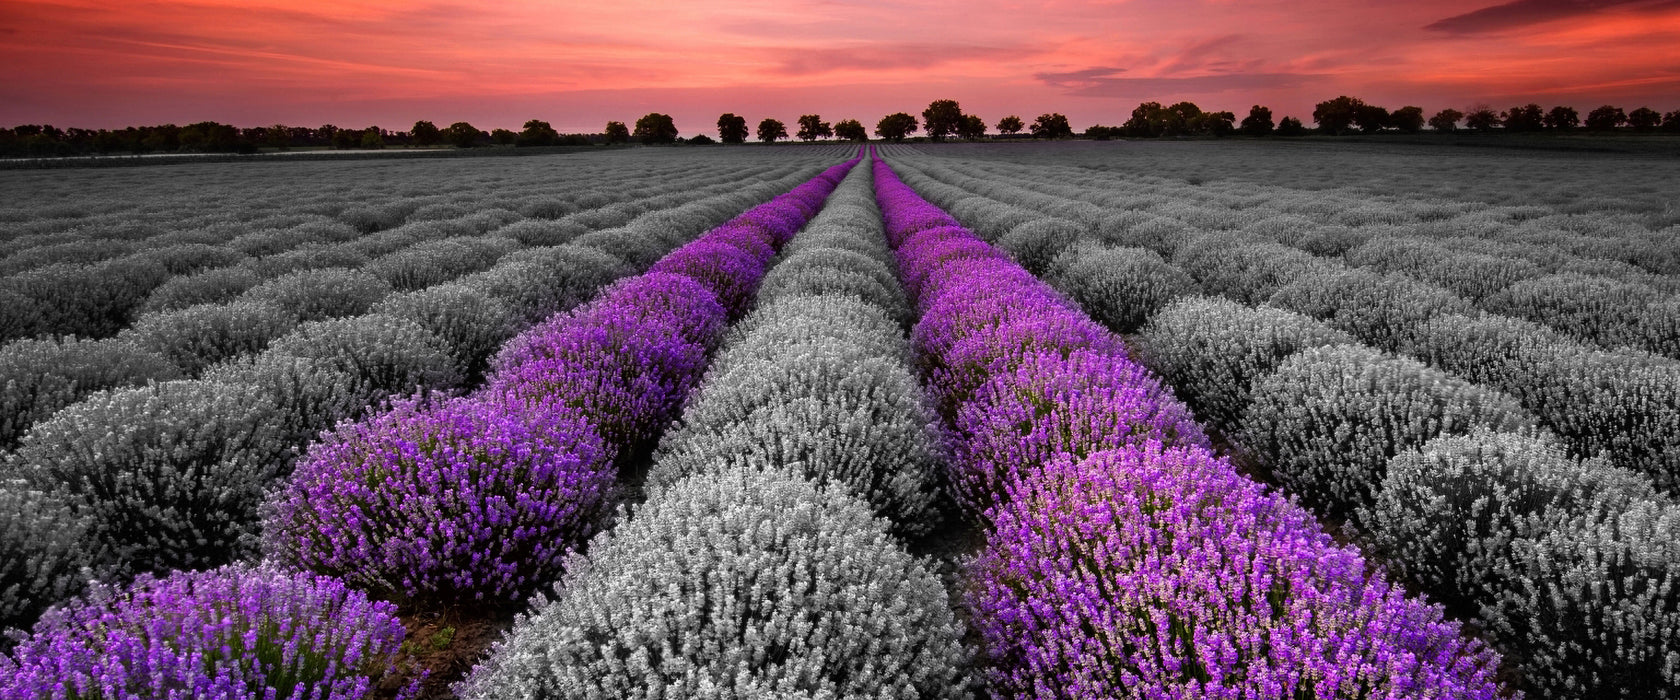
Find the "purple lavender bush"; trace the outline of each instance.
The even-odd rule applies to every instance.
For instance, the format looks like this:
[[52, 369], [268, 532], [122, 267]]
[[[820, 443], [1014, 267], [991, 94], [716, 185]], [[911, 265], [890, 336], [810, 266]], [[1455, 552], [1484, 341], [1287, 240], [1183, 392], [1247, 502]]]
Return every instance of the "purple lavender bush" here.
[[179, 572], [162, 579], [144, 576], [124, 588], [95, 584], [82, 598], [47, 612], [9, 658], [0, 657], [0, 700], [68, 700], [84, 698], [143, 698], [154, 700], [265, 698], [281, 699], [362, 700], [390, 673], [405, 633], [392, 604], [373, 601], [332, 578], [233, 565], [204, 572]]
[[603, 513], [615, 478], [611, 451], [588, 423], [572, 411], [550, 405], [521, 406], [458, 397], [431, 404], [412, 400], [397, 402], [389, 412], [358, 424], [345, 423], [301, 459], [288, 485], [270, 497], [264, 529], [264, 549], [272, 560], [313, 572], [335, 576], [379, 598], [411, 604], [521, 601], [558, 576], [564, 552], [592, 535]]
[[705, 285], [733, 316], [740, 316], [751, 302], [758, 285], [766, 270], [765, 264], [737, 246], [702, 238], [675, 251], [655, 264], [649, 271], [656, 273], [673, 273], [685, 275]]
[[1478, 642], [1467, 640], [1433, 607], [1408, 599], [1379, 575], [1369, 574], [1356, 550], [1336, 545], [1305, 511], [1235, 472], [1228, 463], [1199, 448], [1169, 448], [1147, 443], [1095, 454], [1082, 461], [1056, 460], [1031, 477], [1012, 482], [1010, 502], [992, 512], [995, 529], [973, 572], [967, 602], [991, 660], [993, 692], [1016, 698], [1221, 697], [1495, 698], [1502, 696], [1494, 677], [1498, 656]]
[[1172, 396], [1147, 370], [1121, 357], [1080, 350], [1065, 356], [1054, 352], [1026, 355], [1013, 370], [993, 376], [958, 413], [953, 423], [957, 453], [949, 466], [947, 480], [959, 503], [977, 518], [1008, 495], [1008, 485], [1023, 478], [1036, 467], [1054, 458], [1080, 458], [1098, 451], [1149, 441], [1186, 446], [1208, 446], [1207, 438], [1186, 407]]

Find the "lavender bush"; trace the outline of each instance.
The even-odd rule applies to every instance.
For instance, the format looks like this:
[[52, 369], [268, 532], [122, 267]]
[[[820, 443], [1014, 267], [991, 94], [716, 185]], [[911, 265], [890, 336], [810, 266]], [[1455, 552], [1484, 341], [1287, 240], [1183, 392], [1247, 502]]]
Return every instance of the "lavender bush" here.
[[428, 404], [410, 400], [395, 403], [389, 412], [359, 423], [345, 423], [298, 462], [293, 478], [271, 497], [263, 533], [264, 549], [274, 561], [339, 578], [376, 597], [411, 604], [521, 601], [558, 576], [563, 555], [594, 533], [616, 475], [611, 467], [612, 453], [584, 419], [554, 405], [512, 406], [491, 401], [456, 398]]
[[[48, 607], [80, 593], [88, 579], [100, 575], [92, 567], [106, 559], [100, 547], [87, 537], [90, 526], [88, 518], [75, 513], [58, 496], [33, 489], [21, 480], [0, 480], [0, 633], [12, 628], [28, 628]], [[0, 634], [0, 652], [10, 647], [7, 637]]]
[[[95, 585], [83, 598], [47, 613], [17, 648], [12, 659], [0, 659], [0, 697], [9, 700], [68, 700], [97, 697], [184, 700], [191, 698], [319, 698], [323, 700], [358, 700], [366, 697], [391, 670], [405, 633], [390, 604], [375, 602], [332, 579], [263, 568], [229, 567], [201, 572], [179, 572], [162, 579], [143, 576], [125, 588]], [[399, 695], [412, 696], [413, 687]]]
[[298, 321], [305, 322], [352, 316], [364, 313], [392, 292], [390, 285], [383, 280], [365, 272], [331, 268], [327, 269], [299, 271], [281, 276], [250, 289], [239, 298], [245, 300], [270, 303], [291, 312]]
[[142, 313], [167, 311], [207, 303], [220, 303], [229, 301], [261, 283], [262, 279], [257, 273], [246, 267], [228, 267], [204, 270], [194, 273], [172, 277], [152, 291], [138, 309]]
[[1335, 545], [1306, 512], [1236, 473], [1226, 462], [1199, 448], [1168, 448], [1148, 443], [1095, 454], [1083, 461], [1056, 460], [1031, 478], [1012, 482], [1009, 502], [992, 513], [996, 529], [974, 568], [967, 600], [993, 666], [990, 676], [994, 692], [1021, 698], [1237, 697], [1501, 698], [1494, 676], [1498, 657], [1442, 620], [1439, 609], [1408, 600], [1380, 576], [1370, 575], [1356, 551]]
[[652, 498], [615, 529], [594, 539], [586, 554], [572, 558], [552, 600], [542, 600], [455, 690], [464, 698], [550, 697], [609, 698], [729, 697], [966, 697], [960, 627], [952, 617], [940, 581], [900, 548], [868, 508], [839, 489], [821, 489], [799, 477], [771, 471], [727, 469], [691, 476]]
[[1096, 320], [1117, 333], [1133, 333], [1166, 305], [1195, 291], [1198, 286], [1189, 276], [1151, 251], [1139, 248], [1107, 248], [1091, 243], [1083, 243], [1067, 248], [1047, 265], [1045, 277], [1057, 289], [1076, 302]]
[[0, 405], [0, 448], [10, 448], [33, 425], [65, 407], [100, 390], [182, 378], [181, 370], [165, 358], [119, 339], [92, 340], [68, 338], [61, 340], [42, 339], [13, 341], [0, 348]]
[[118, 336], [142, 348], [168, 358], [188, 376], [196, 376], [208, 367], [233, 357], [262, 350], [275, 339], [284, 335], [298, 324], [292, 312], [270, 303], [242, 300], [224, 304], [202, 304], [180, 309], [143, 315]]

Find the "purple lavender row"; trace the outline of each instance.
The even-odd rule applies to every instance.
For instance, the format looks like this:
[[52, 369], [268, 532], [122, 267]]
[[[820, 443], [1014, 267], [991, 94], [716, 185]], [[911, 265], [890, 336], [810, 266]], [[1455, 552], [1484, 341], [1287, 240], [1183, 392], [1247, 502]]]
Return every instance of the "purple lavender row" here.
[[658, 437], [697, 383], [731, 316], [740, 314], [775, 252], [815, 213], [851, 164], [838, 165], [791, 191], [746, 212], [659, 260], [648, 272], [611, 285], [594, 300], [544, 322], [507, 342], [494, 360], [486, 385], [470, 396], [423, 404], [402, 404], [383, 417], [342, 427], [302, 459], [290, 484], [275, 499], [264, 528], [265, 550], [274, 559], [308, 571], [340, 576], [377, 597], [419, 606], [474, 601], [515, 605], [558, 578], [566, 551], [593, 536], [603, 519], [620, 464]]
[[[730, 314], [739, 314], [772, 255], [815, 212], [855, 159], [733, 219], [663, 259], [649, 273], [611, 286], [596, 300], [517, 337], [503, 349], [487, 386], [469, 397], [401, 401], [380, 416], [339, 426], [302, 459], [294, 476], [268, 503], [263, 539], [271, 564], [142, 578], [126, 588], [95, 586], [89, 594], [47, 614], [10, 658], [0, 657], [0, 699], [120, 698], [362, 698], [392, 670], [404, 636], [395, 603], [517, 602], [559, 576], [561, 557], [597, 529], [615, 477], [614, 458], [653, 438], [695, 383]], [[412, 696], [417, 683], [398, 693]]]
[[1492, 698], [1502, 695], [1494, 677], [1498, 656], [1442, 619], [1440, 609], [1415, 601], [1367, 567], [1356, 549], [1336, 545], [1303, 508], [1243, 477], [1213, 452], [1187, 409], [1147, 371], [1127, 358], [1119, 340], [1045, 285], [904, 185], [884, 162], [875, 160], [877, 196], [907, 284], [923, 315], [912, 335], [927, 380], [953, 430], [957, 450], [949, 480], [961, 505], [991, 527], [988, 545], [971, 569], [967, 602], [992, 666], [988, 676], [996, 695], [1027, 698], [1365, 697], [1370, 698]]

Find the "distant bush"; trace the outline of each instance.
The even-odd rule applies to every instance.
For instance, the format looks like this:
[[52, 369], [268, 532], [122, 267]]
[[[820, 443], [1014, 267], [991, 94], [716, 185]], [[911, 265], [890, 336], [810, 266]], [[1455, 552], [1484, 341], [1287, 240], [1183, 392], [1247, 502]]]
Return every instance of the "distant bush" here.
[[334, 244], [312, 243], [282, 253], [251, 259], [241, 263], [240, 267], [249, 269], [265, 279], [270, 279], [296, 272], [333, 268], [358, 269], [367, 263], [371, 256], [346, 244]]
[[405, 631], [391, 604], [373, 602], [334, 579], [239, 566], [199, 572], [178, 572], [160, 580], [146, 575], [125, 587], [97, 585], [81, 599], [46, 614], [17, 650], [15, 666], [0, 678], [0, 697], [51, 700], [97, 697], [189, 697], [231, 697], [320, 698], [324, 700], [353, 700], [366, 697], [393, 668]]
[[1500, 392], [1459, 380], [1409, 359], [1385, 355], [1363, 346], [1346, 345], [1306, 349], [1283, 361], [1275, 372], [1253, 385], [1252, 402], [1241, 424], [1239, 441], [1309, 506], [1331, 517], [1345, 518], [1372, 501], [1391, 457], [1442, 435], [1462, 434], [1478, 428], [1514, 431], [1535, 429], [1535, 420], [1513, 400]]
[[[821, 489], [800, 478], [774, 472], [727, 470], [687, 478], [651, 499], [610, 533], [595, 538], [586, 554], [569, 559], [554, 601], [542, 600], [455, 690], [465, 699], [571, 695], [624, 698], [695, 697], [966, 697], [961, 629], [951, 614], [940, 581], [903, 550], [863, 505], [838, 489]], [[695, 614], [695, 601], [707, 601], [708, 614]]]
[[251, 289], [239, 298], [245, 301], [271, 304], [288, 311], [300, 322], [317, 321], [366, 313], [370, 308], [391, 293], [392, 289], [388, 283], [368, 273], [341, 269], [324, 269], [291, 273], [269, 281]]
[[13, 335], [0, 341], [45, 334], [58, 336], [71, 335], [98, 338], [111, 336], [128, 325], [136, 309], [144, 302], [148, 295], [169, 277], [167, 270], [155, 260], [130, 256], [88, 266], [63, 263], [34, 269], [0, 280], [0, 287], [23, 297], [33, 309]]
[[97, 393], [36, 425], [26, 434], [13, 457], [16, 473], [38, 489], [60, 494], [75, 510], [90, 517], [90, 541], [108, 547], [128, 571], [139, 572], [217, 566], [250, 553], [256, 531], [257, 508], [265, 491], [290, 463], [290, 444], [276, 436], [276, 406], [240, 386], [198, 381], [171, 381], [138, 388]]
[[233, 357], [262, 350], [273, 340], [285, 334], [298, 324], [291, 312], [276, 305], [262, 302], [237, 301], [225, 304], [202, 304], [181, 309], [144, 315], [118, 336], [139, 347], [167, 358], [189, 376], [196, 376], [210, 366]]
[[1366, 229], [1337, 225], [1326, 225], [1312, 228], [1299, 237], [1292, 245], [1313, 255], [1326, 258], [1340, 257], [1372, 240], [1371, 232]]
[[359, 384], [386, 395], [405, 395], [421, 390], [450, 390], [462, 382], [448, 344], [415, 321], [378, 314], [368, 314], [351, 318], [305, 323], [289, 334], [271, 343], [268, 352], [326, 361], [355, 377]]
[[1680, 486], [1680, 368], [1671, 360], [1637, 352], [1606, 352], [1576, 342], [1538, 324], [1508, 317], [1451, 315], [1434, 318], [1419, 328], [1408, 353], [1465, 379], [1499, 389], [1519, 399], [1561, 437], [1575, 457], [1603, 454], [1618, 466], [1643, 473], [1668, 490]]
[[716, 295], [718, 301], [735, 317], [743, 314], [754, 299], [758, 285], [765, 271], [764, 263], [737, 247], [726, 243], [701, 240], [680, 248], [651, 267], [649, 272], [682, 274], [695, 279]]
[[1172, 257], [1199, 235], [1199, 231], [1180, 221], [1133, 211], [1121, 211], [1101, 220], [1095, 231], [1095, 237], [1106, 244], [1123, 247], [1139, 247], [1154, 251], [1166, 258]]
[[159, 286], [150, 293], [139, 309], [142, 314], [182, 309], [200, 304], [228, 302], [261, 283], [262, 279], [252, 270], [240, 267], [227, 267], [206, 270], [191, 274], [173, 277]]
[[373, 308], [374, 313], [413, 321], [445, 342], [461, 376], [470, 383], [484, 373], [490, 359], [506, 340], [515, 335], [514, 319], [504, 303], [482, 291], [464, 285], [451, 283], [434, 286], [421, 291], [392, 295]]
[[520, 602], [560, 576], [562, 557], [595, 533], [617, 474], [612, 468], [612, 454], [586, 421], [565, 410], [521, 409], [495, 403], [459, 398], [428, 404], [401, 400], [388, 412], [359, 423], [345, 423], [301, 459], [291, 480], [274, 495], [264, 526], [264, 549], [272, 559], [304, 570], [335, 576], [377, 597], [413, 604], [453, 604], [469, 600], [497, 603]]
[[549, 248], [530, 249], [509, 255], [491, 269], [457, 280], [457, 284], [480, 291], [504, 303], [517, 324], [529, 325], [571, 308], [593, 297], [601, 287], [633, 272], [633, 268], [622, 260], [597, 250], [568, 245]]
[[1253, 385], [1272, 373], [1289, 356], [1309, 348], [1331, 345], [1350, 345], [1357, 342], [1350, 336], [1300, 314], [1266, 307], [1248, 307], [1224, 298], [1192, 297], [1172, 303], [1156, 314], [1143, 330], [1135, 348], [1143, 362], [1160, 375], [1203, 420], [1227, 432], [1232, 432], [1249, 406]]
[[544, 217], [517, 221], [491, 232], [493, 236], [510, 239], [526, 246], [553, 246], [569, 243], [590, 229], [574, 221], [554, 220], [559, 217]]
[[265, 352], [219, 365], [205, 372], [204, 380], [241, 386], [276, 405], [276, 438], [290, 445], [300, 445], [314, 440], [319, 433], [341, 421], [354, 419], [371, 410], [387, 397], [387, 393], [374, 387], [352, 367], [347, 369], [333, 359], [316, 359]]
[[468, 238], [453, 238], [422, 243], [374, 259], [359, 270], [386, 280], [397, 291], [414, 291], [452, 280], [469, 273], [489, 268], [500, 258], [518, 247], [512, 240], [490, 237], [472, 237]]
[[338, 218], [358, 232], [365, 234], [392, 228], [402, 223], [407, 216], [421, 205], [421, 201], [414, 199], [396, 199], [372, 205], [362, 205], [351, 207], [339, 213]]
[[137, 247], [133, 242], [100, 238], [69, 239], [61, 243], [51, 243], [27, 247], [0, 258], [0, 275], [12, 275], [43, 267], [59, 264], [88, 265], [126, 256], [134, 252]]
[[1133, 333], [1163, 307], [1174, 300], [1192, 293], [1198, 288], [1194, 280], [1177, 267], [1168, 263], [1153, 251], [1137, 248], [1106, 248], [1091, 244], [1080, 244], [1068, 248], [1051, 262], [1043, 274], [1050, 283], [1078, 304], [1096, 320], [1118, 333]]
[[1642, 327], [1645, 310], [1653, 303], [1665, 300], [1663, 295], [1646, 286], [1577, 274], [1559, 274], [1520, 282], [1485, 300], [1483, 307], [1491, 312], [1511, 315], [1547, 325], [1575, 338], [1607, 347], [1625, 346], [1644, 347], [1646, 343]]
[[1535, 263], [1518, 258], [1502, 257], [1450, 250], [1433, 243], [1415, 239], [1384, 237], [1373, 239], [1346, 253], [1346, 260], [1351, 265], [1372, 268], [1381, 272], [1401, 272], [1442, 286], [1469, 299], [1481, 300], [1523, 280], [1539, 277], [1543, 274]]
[[815, 248], [801, 251], [786, 257], [766, 274], [757, 293], [759, 306], [767, 306], [780, 299], [797, 296], [840, 294], [856, 297], [879, 307], [897, 321], [907, 326], [912, 317], [909, 303], [892, 270], [865, 254], [839, 248]]
[[1439, 609], [1406, 598], [1404, 591], [1369, 572], [1356, 550], [1336, 545], [1309, 514], [1237, 473], [1229, 464], [1200, 448], [1169, 448], [1145, 444], [1095, 454], [1082, 462], [1058, 460], [1011, 486], [1010, 503], [995, 512], [996, 527], [971, 571], [965, 595], [974, 628], [985, 645], [993, 696], [1020, 698], [1214, 697], [1502, 697], [1495, 675], [1500, 658], [1441, 617]]
[[951, 216], [965, 223], [977, 236], [988, 241], [997, 241], [1020, 226], [1044, 218], [1040, 213], [1003, 203], [987, 197], [970, 196], [957, 201], [947, 208]]
[[724, 349], [714, 358], [709, 372], [724, 373], [737, 358], [755, 359], [774, 357], [778, 351], [834, 340], [843, 342], [864, 357], [894, 357], [906, 363], [912, 359], [900, 329], [886, 311], [861, 299], [815, 295], [781, 298], [772, 303], [764, 303], [752, 313], [729, 327], [722, 344]]
[[997, 246], [1010, 254], [1013, 259], [1035, 275], [1044, 275], [1053, 259], [1086, 235], [1088, 231], [1087, 227], [1076, 222], [1055, 218], [1042, 217], [1016, 226], [996, 241]]
[[1396, 351], [1405, 346], [1418, 327], [1430, 318], [1444, 314], [1467, 313], [1474, 308], [1469, 302], [1445, 289], [1398, 274], [1382, 274], [1363, 269], [1354, 269], [1330, 274], [1303, 278], [1285, 285], [1267, 300], [1268, 305], [1289, 310], [1323, 320], [1332, 327], [1345, 331], [1364, 342], [1389, 351]]
[[[20, 481], [0, 480], [0, 629], [27, 628], [49, 607], [80, 593], [87, 580], [101, 575], [91, 567], [106, 558], [97, 545], [87, 540], [88, 519], [76, 514], [56, 496], [32, 489]], [[11, 647], [7, 640], [0, 638], [0, 653]]]
[[1332, 271], [1332, 266], [1302, 251], [1269, 241], [1258, 241], [1227, 234], [1211, 234], [1183, 247], [1172, 257], [1172, 262], [1198, 281], [1207, 293], [1227, 297], [1250, 304], [1262, 303], [1280, 289], [1295, 281]]
[[0, 376], [5, 378], [0, 387], [0, 449], [9, 448], [33, 425], [96, 391], [182, 378], [181, 370], [167, 359], [125, 341], [113, 339], [99, 340], [66, 339], [61, 340], [20, 340], [0, 347]]
[[637, 230], [626, 227], [620, 228], [595, 230], [578, 236], [571, 241], [571, 245], [592, 249], [622, 260], [639, 270], [649, 267], [670, 251], [673, 247], [660, 240], [639, 235]]
[[222, 268], [236, 264], [246, 259], [246, 255], [237, 250], [224, 246], [195, 243], [185, 243], [149, 249], [142, 254], [157, 261], [173, 276], [191, 274], [202, 270]]

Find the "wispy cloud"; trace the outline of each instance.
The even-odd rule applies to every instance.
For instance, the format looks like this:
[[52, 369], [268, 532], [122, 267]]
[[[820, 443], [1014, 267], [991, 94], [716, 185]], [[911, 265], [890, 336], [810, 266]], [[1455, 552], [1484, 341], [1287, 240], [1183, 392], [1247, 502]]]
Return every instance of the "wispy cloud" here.
[[1680, 0], [1515, 0], [1508, 2], [1445, 18], [1427, 25], [1425, 29], [1455, 34], [1474, 34], [1505, 31], [1542, 23], [1619, 10], [1663, 10], [1680, 8]]

